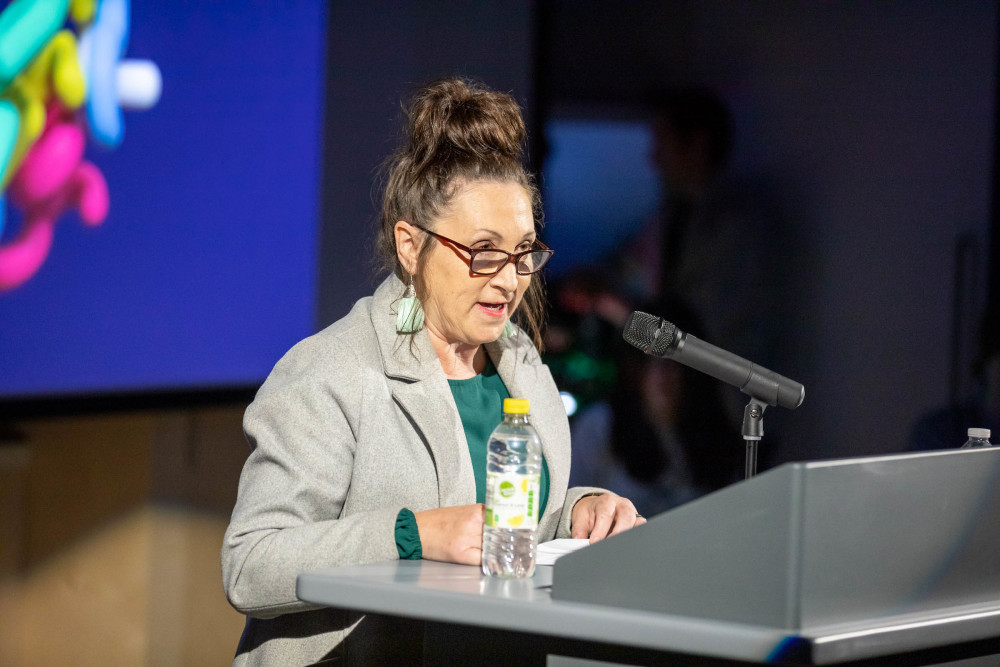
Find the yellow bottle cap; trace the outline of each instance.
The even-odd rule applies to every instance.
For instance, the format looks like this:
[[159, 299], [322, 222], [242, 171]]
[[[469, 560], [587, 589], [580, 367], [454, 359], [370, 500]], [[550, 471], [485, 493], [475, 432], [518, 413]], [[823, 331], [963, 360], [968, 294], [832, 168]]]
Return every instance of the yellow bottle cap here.
[[528, 399], [505, 398], [503, 404], [503, 412], [511, 414], [529, 414], [529, 403]]

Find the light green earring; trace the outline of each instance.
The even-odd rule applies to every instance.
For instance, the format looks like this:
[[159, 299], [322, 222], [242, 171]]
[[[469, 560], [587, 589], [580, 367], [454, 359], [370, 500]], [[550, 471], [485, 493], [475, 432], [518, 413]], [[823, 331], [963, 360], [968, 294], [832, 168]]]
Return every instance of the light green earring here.
[[502, 338], [510, 337], [515, 335], [516, 331], [516, 326], [508, 319], [503, 328], [501, 335]]
[[424, 320], [424, 313], [421, 305], [415, 294], [412, 275], [403, 297], [400, 299], [397, 310], [396, 327], [397, 333], [414, 333], [418, 331], [422, 328]]

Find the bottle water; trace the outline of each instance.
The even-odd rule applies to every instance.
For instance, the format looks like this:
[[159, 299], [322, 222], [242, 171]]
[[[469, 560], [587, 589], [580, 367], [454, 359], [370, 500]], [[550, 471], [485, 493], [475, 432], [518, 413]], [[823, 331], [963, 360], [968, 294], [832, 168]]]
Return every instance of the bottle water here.
[[540, 482], [542, 463], [541, 442], [529, 419], [529, 402], [525, 399], [504, 399], [504, 419], [490, 435], [487, 454], [486, 503], [482, 555], [482, 570], [486, 575], [507, 578], [529, 577], [534, 573], [536, 550], [536, 530], [539, 516]]
[[974, 428], [969, 428], [967, 432], [969, 438], [966, 443], [960, 449], [966, 449], [990, 447], [991, 445], [989, 440], [991, 433], [990, 429]]

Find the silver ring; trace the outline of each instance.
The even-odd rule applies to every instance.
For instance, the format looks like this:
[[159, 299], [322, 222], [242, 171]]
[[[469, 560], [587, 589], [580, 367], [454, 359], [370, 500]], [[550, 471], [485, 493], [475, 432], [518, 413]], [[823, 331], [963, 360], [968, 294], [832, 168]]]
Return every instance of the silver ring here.
[[637, 512], [636, 514], [635, 512], [635, 517], [638, 518], [644, 518], [642, 515]]

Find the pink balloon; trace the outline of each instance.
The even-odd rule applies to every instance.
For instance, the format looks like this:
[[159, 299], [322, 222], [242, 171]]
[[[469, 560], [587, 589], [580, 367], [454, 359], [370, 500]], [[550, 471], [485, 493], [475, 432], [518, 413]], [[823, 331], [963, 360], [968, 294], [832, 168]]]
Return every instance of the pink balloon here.
[[50, 108], [49, 123], [44, 133], [26, 155], [18, 171], [10, 182], [8, 190], [12, 202], [24, 210], [24, 226], [16, 239], [0, 247], [0, 290], [10, 289], [24, 283], [36, 273], [47, 258], [53, 239], [55, 221], [71, 208], [77, 208], [84, 223], [92, 226], [100, 224], [106, 218], [109, 208], [109, 196], [106, 181], [96, 166], [83, 160], [85, 137], [82, 129], [74, 123], [72, 116], [55, 113]]
[[97, 167], [91, 163], [84, 161], [77, 168], [72, 177], [72, 183], [76, 196], [77, 207], [83, 221], [90, 226], [95, 226], [101, 224], [107, 216], [109, 209], [109, 192], [105, 179]]
[[69, 181], [72, 174], [83, 158], [85, 143], [85, 136], [82, 129], [70, 123], [59, 123], [49, 126], [23, 160], [19, 170], [10, 184], [9, 189], [12, 197], [22, 202], [39, 201], [53, 196]]
[[0, 247], [0, 290], [10, 289], [21, 285], [34, 275], [45, 261], [51, 247], [54, 233], [54, 220], [37, 218], [26, 222], [17, 239]]

